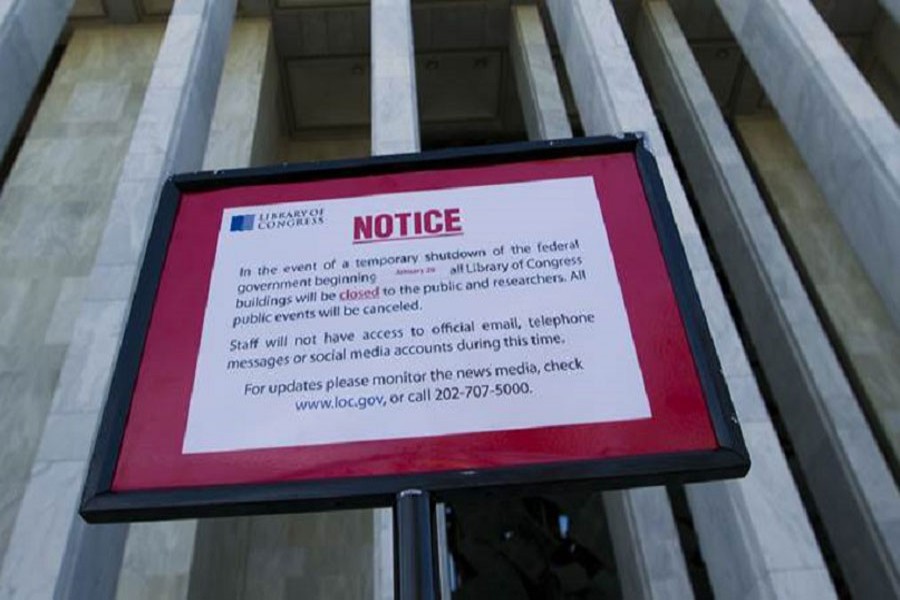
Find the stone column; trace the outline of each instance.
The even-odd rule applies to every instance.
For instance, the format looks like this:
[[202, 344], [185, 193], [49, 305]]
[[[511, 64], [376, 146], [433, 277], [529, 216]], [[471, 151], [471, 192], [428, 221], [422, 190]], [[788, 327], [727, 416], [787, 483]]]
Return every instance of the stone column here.
[[[797, 266], [802, 269], [807, 291], [817, 304], [817, 314], [831, 331], [823, 352], [807, 337], [775, 339], [765, 346], [775, 356], [767, 358], [782, 380], [771, 386], [785, 427], [794, 443], [794, 450], [849, 588], [855, 597], [897, 597], [896, 527], [900, 498], [882, 454], [900, 443], [900, 425], [893, 417], [900, 407], [900, 338], [880, 298], [863, 271], [790, 138], [774, 114], [736, 118], [734, 126], [762, 184], [771, 192], [768, 205]], [[789, 362], [778, 363], [777, 356], [797, 343], [801, 353], [811, 356], [807, 379], [789, 379]], [[790, 323], [801, 332], [810, 327], [791, 306]], [[882, 429], [886, 444], [877, 448], [874, 438], [878, 424], [896, 430]], [[835, 353], [842, 359], [833, 372], [826, 368]], [[855, 377], [856, 388], [850, 389], [845, 380]], [[826, 347], [828, 340], [835, 343], [835, 352]], [[804, 395], [805, 388], [812, 386], [814, 392]]]
[[[665, 118], [711, 236], [756, 347], [761, 348], [760, 359], [777, 398], [798, 406], [807, 422], [819, 409], [814, 406], [823, 395], [841, 396], [848, 405], [855, 404], [842, 372], [787, 252], [674, 15], [667, 2], [655, 0], [643, 2], [634, 43], [658, 105]], [[688, 486], [688, 494], [709, 575], [717, 597], [744, 597], [753, 594], [766, 598], [835, 597], [830, 579], [769, 417], [749, 369], [732, 394], [754, 464], [748, 477], [740, 482]], [[791, 436], [799, 443], [803, 436]]]
[[618, 571], [623, 597], [644, 599], [693, 598], [693, 593], [671, 507], [666, 490], [662, 486], [603, 493], [603, 501]]
[[0, 3], [0, 81], [3, 87], [3, 97], [0, 103], [0, 157], [5, 153], [22, 117], [47, 61], [67, 19], [74, 0], [6, 0]]
[[[235, 8], [235, 0], [179, 0], [172, 11], [125, 160], [72, 340], [64, 362], [48, 419], [41, 443], [0, 574], [0, 596], [7, 598], [109, 598], [114, 594], [127, 530], [125, 525], [87, 526], [76, 513], [91, 442], [107, 390], [160, 186], [171, 172], [200, 168]], [[65, 432], [67, 444], [61, 444], [60, 433]]]
[[533, 140], [545, 140], [571, 138], [572, 132], [549, 47], [537, 7], [532, 5], [512, 6], [512, 22], [510, 30], [510, 52], [518, 91], [524, 115], [529, 138]]
[[[132, 524], [129, 530], [116, 595], [121, 600], [164, 598], [168, 600], [191, 598], [235, 598], [242, 588], [249, 537], [250, 518], [219, 518], [212, 519]], [[270, 22], [266, 19], [243, 19], [234, 22], [213, 113], [202, 169], [209, 170], [247, 167], [272, 161], [272, 152], [278, 141], [277, 76]]]
[[[420, 144], [414, 46], [410, 0], [371, 0], [371, 155], [380, 155], [419, 152]], [[373, 597], [379, 600], [393, 598], [394, 591], [393, 570], [393, 515], [390, 509], [374, 510], [373, 564], [374, 586]]]
[[900, 327], [900, 270], [896, 265], [900, 253], [900, 130], [809, 0], [761, 0], [751, 3], [740, 0], [715, 0], [721, 12], [795, 143], [896, 324]]
[[[56, 383], [66, 355], [113, 194], [163, 34], [162, 26], [144, 26], [124, 30], [117, 28], [75, 30], [0, 195], [0, 433], [0, 566], [6, 550], [44, 431], [55, 426], [57, 419], [47, 421]], [[71, 448], [64, 430], [51, 436], [60, 443], [55, 449], [47, 444], [41, 450], [42, 455]]]
[[[691, 598], [693, 594], [677, 530], [666, 490], [660, 486], [646, 489], [609, 492], [602, 496], [624, 596], [630, 598]], [[601, 57], [595, 55], [590, 36], [619, 36], [624, 45], [624, 39], [612, 8], [607, 2], [587, 1], [581, 6], [570, 5], [566, 2], [548, 3], [573, 85], [577, 85], [576, 98], [587, 133], [594, 135], [619, 133], [624, 129], [616, 124], [619, 118], [616, 111], [623, 108], [612, 104], [590, 105], [585, 102], [597, 91], [588, 89], [596, 83], [583, 78], [592, 74], [572, 68], [576, 60], [582, 65], [595, 61], [593, 68], [614, 73], [634, 66], [626, 47]], [[527, 123], [533, 110], [549, 109], [543, 118], [547, 130], [560, 120], [558, 113], [561, 109], [565, 127], [555, 125], [558, 131], [570, 129], [552, 64], [548, 74], [544, 65], [533, 57], [535, 67], [527, 80], [540, 95], [531, 91], [526, 95], [521, 92]], [[588, 27], [579, 17], [580, 10], [595, 11], [597, 20], [590, 24], [594, 31], [580, 30], [588, 36], [582, 38], [569, 27]], [[514, 25], [516, 40], [524, 38], [533, 46], [537, 46], [535, 33], [521, 30], [530, 23], [520, 18]], [[644, 94], [639, 82], [626, 79], [618, 83], [636, 88], [637, 93]], [[649, 119], [636, 129], [646, 129], [655, 123], [651, 113]], [[545, 54], [545, 61], [550, 59], [548, 47], [541, 54], [534, 48], [528, 48], [533, 55]], [[536, 106], [529, 107], [530, 98], [537, 98]], [[552, 76], [552, 84], [555, 94], [548, 92], [551, 85], [548, 75]], [[520, 91], [523, 78], [519, 77]]]
[[414, 46], [410, 0], [371, 0], [371, 93], [372, 155], [419, 152], [419, 129]]
[[278, 162], [278, 148], [281, 134], [278, 63], [270, 19], [265, 18], [235, 20], [225, 63], [203, 164], [203, 170], [229, 169], [264, 165]]

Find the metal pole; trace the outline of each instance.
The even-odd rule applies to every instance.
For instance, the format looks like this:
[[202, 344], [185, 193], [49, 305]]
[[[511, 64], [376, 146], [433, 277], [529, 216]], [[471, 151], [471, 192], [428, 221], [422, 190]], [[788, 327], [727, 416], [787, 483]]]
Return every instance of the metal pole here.
[[438, 596], [435, 563], [431, 499], [427, 492], [419, 490], [405, 490], [397, 495], [394, 513], [395, 527], [396, 587], [398, 600], [437, 600]]

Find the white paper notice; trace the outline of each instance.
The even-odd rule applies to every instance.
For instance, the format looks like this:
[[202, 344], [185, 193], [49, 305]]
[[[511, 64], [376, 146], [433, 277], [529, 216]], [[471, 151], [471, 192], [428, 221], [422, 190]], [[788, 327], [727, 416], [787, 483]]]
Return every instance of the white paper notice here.
[[298, 202], [225, 210], [218, 240], [183, 448], [185, 454], [430, 436], [649, 418], [650, 410], [593, 180], [580, 177], [522, 183], [382, 195], [340, 200]]

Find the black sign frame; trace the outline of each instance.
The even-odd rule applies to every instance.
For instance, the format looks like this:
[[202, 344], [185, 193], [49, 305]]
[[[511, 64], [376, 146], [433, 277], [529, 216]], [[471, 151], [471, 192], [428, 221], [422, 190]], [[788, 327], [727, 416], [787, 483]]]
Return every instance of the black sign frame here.
[[[627, 134], [620, 137], [596, 137], [475, 147], [380, 157], [175, 175], [166, 182], [162, 191], [87, 474], [80, 510], [84, 520], [94, 523], [319, 511], [348, 508], [394, 506], [398, 493], [409, 489], [425, 490], [436, 500], [449, 500], [477, 489], [519, 494], [537, 491], [582, 489], [601, 490], [741, 477], [749, 470], [750, 460], [677, 230], [654, 159], [642, 134]], [[457, 471], [326, 480], [116, 492], [112, 486], [147, 332], [182, 193], [239, 186], [455, 168], [625, 152], [633, 152], [697, 368], [718, 447], [714, 450], [489, 469], [476, 472]]]

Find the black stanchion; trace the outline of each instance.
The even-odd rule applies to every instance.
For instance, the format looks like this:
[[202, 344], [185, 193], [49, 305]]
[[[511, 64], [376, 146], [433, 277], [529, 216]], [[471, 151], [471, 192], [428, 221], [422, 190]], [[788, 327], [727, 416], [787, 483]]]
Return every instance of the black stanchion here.
[[397, 495], [394, 509], [396, 590], [398, 600], [437, 600], [438, 596], [432, 513], [433, 509], [429, 493], [421, 490], [406, 490]]

